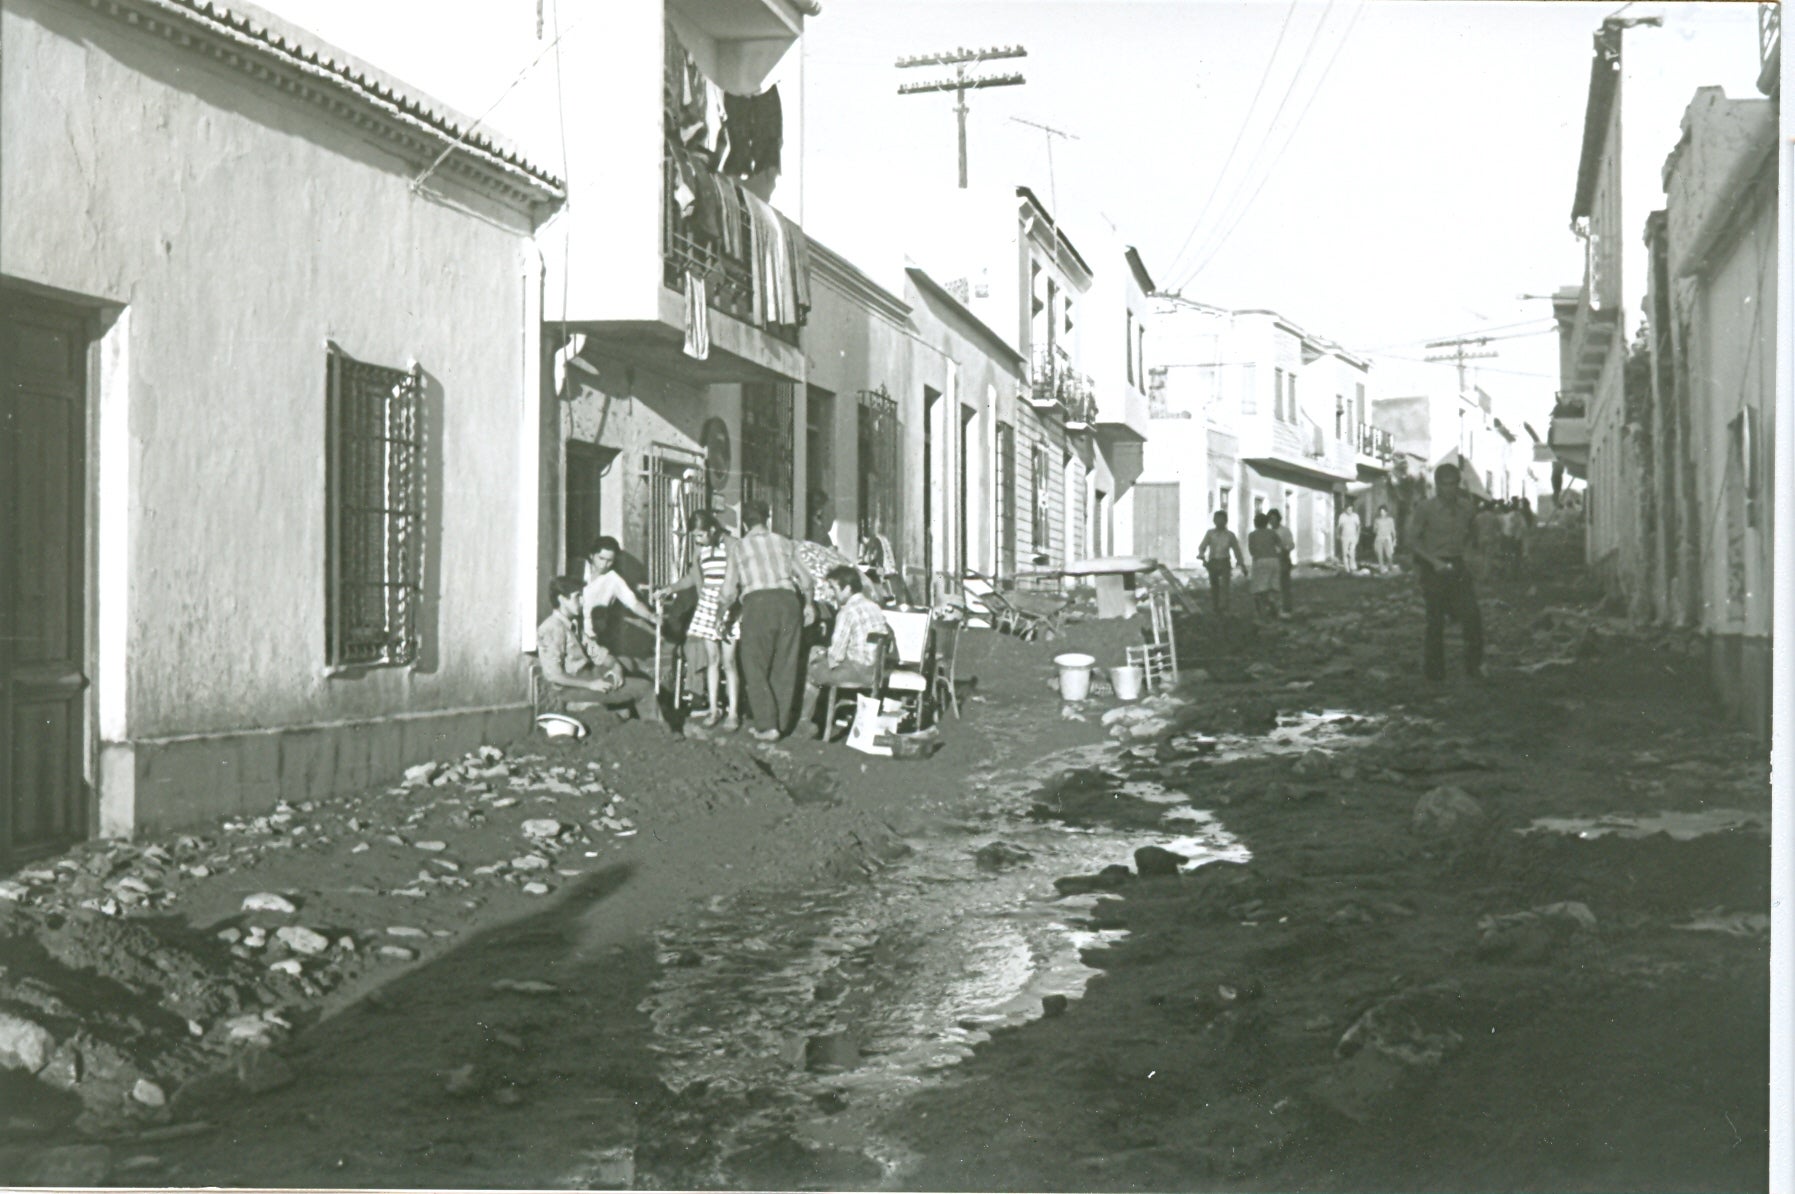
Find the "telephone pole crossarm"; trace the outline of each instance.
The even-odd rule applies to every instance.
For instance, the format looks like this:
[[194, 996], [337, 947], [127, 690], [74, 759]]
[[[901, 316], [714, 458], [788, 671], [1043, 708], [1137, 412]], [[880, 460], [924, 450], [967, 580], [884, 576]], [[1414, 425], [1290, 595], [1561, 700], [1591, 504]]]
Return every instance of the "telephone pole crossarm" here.
[[954, 76], [898, 85], [898, 95], [906, 95], [950, 91], [955, 93], [957, 101], [955, 108], [958, 129], [959, 187], [965, 190], [968, 184], [966, 123], [968, 111], [966, 93], [972, 90], [1025, 84], [1026, 80], [1022, 74], [969, 75], [966, 66], [990, 60], [1026, 57], [1027, 50], [1020, 45], [968, 50], [963, 47], [951, 51], [901, 57], [894, 64], [901, 69], [922, 66], [954, 66]]

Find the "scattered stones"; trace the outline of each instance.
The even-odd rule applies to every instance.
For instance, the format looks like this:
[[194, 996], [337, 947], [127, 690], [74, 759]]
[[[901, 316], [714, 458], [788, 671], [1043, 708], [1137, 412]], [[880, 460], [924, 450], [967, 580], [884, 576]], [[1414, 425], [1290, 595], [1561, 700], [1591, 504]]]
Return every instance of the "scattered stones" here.
[[296, 953], [311, 956], [321, 954], [330, 948], [330, 941], [326, 936], [311, 929], [301, 926], [284, 926], [276, 931], [275, 938]]
[[0, 899], [18, 902], [26, 900], [29, 895], [29, 889], [25, 884], [11, 880], [0, 881]]
[[1190, 861], [1188, 856], [1156, 846], [1146, 846], [1134, 850], [1135, 868], [1141, 878], [1178, 876], [1181, 866]]
[[0, 1011], [0, 1066], [10, 1069], [21, 1069], [34, 1074], [43, 1069], [55, 1048], [55, 1040], [48, 1030], [33, 1021], [4, 1011]]
[[291, 1067], [280, 1057], [266, 1048], [255, 1048], [240, 1053], [236, 1060], [235, 1071], [239, 1083], [248, 1094], [257, 1095], [287, 1086], [296, 1079]]
[[403, 783], [409, 787], [430, 784], [442, 768], [442, 764], [434, 761], [429, 761], [406, 768], [403, 774]]
[[527, 836], [538, 839], [553, 839], [563, 833], [566, 828], [557, 820], [549, 818], [537, 818], [524, 821], [521, 826], [522, 832]]
[[1094, 875], [1070, 876], [1054, 879], [1054, 886], [1061, 896], [1089, 893], [1096, 891], [1119, 891], [1135, 878], [1134, 873], [1129, 867], [1113, 863]]
[[1483, 827], [1486, 815], [1479, 802], [1462, 788], [1446, 786], [1433, 789], [1420, 798], [1415, 807], [1411, 822], [1412, 832], [1425, 837], [1442, 837], [1459, 836]]
[[423, 929], [410, 926], [398, 925], [398, 926], [387, 926], [386, 933], [391, 936], [406, 938], [420, 938], [427, 937], [428, 933]]
[[131, 1091], [131, 1097], [137, 1102], [147, 1107], [158, 1108], [165, 1106], [168, 1098], [160, 1085], [148, 1079], [140, 1078], [134, 1084]]
[[302, 965], [298, 958], [286, 958], [270, 964], [269, 969], [296, 978], [302, 973]]
[[1068, 996], [1061, 994], [1050, 994], [1042, 998], [1042, 1009], [1044, 1018], [1056, 1018], [1063, 1015], [1067, 1011], [1069, 1004]]
[[980, 848], [975, 854], [978, 867], [983, 870], [1004, 870], [1033, 860], [1034, 855], [1025, 848], [1004, 841], [994, 841]]
[[274, 893], [262, 892], [246, 896], [242, 903], [242, 910], [246, 912], [265, 912], [290, 915], [297, 911], [295, 904], [285, 897]]
[[539, 855], [531, 854], [514, 858], [509, 862], [512, 868], [519, 871], [532, 871], [549, 869], [552, 865], [549, 860]]
[[401, 961], [413, 961], [418, 956], [416, 951], [408, 947], [390, 944], [383, 944], [378, 949], [379, 956]]
[[551, 889], [548, 885], [539, 881], [533, 881], [523, 884], [522, 891], [526, 894], [541, 896], [549, 894]]
[[558, 993], [559, 988], [553, 984], [537, 980], [524, 980], [500, 979], [490, 984], [490, 989], [496, 991], [506, 991], [524, 994], [543, 995]]
[[424, 851], [433, 853], [442, 851], [447, 849], [447, 843], [440, 840], [425, 840], [414, 842], [414, 848]]
[[807, 1042], [805, 1052], [805, 1068], [812, 1072], [840, 1072], [858, 1067], [860, 1059], [860, 1048], [857, 1040], [852, 1033], [843, 1031], [811, 1036]]

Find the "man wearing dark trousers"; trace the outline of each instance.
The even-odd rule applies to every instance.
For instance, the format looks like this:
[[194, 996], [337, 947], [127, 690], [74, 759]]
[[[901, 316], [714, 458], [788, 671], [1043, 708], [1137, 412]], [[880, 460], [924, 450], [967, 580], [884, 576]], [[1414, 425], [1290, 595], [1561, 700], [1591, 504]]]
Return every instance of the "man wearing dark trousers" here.
[[739, 600], [741, 609], [738, 663], [743, 694], [748, 703], [754, 726], [750, 735], [761, 741], [775, 741], [792, 729], [798, 693], [801, 636], [803, 627], [815, 617], [812, 599], [813, 579], [803, 564], [792, 541], [768, 528], [768, 509], [763, 502], [750, 498], [741, 503], [742, 536], [732, 543], [720, 597], [724, 609]]
[[1448, 462], [1435, 470], [1435, 496], [1418, 503], [1412, 515], [1406, 540], [1415, 559], [1425, 603], [1424, 672], [1429, 682], [1444, 680], [1444, 626], [1448, 616], [1459, 623], [1464, 641], [1466, 674], [1476, 679], [1482, 675], [1483, 633], [1474, 583], [1468, 559], [1474, 544], [1473, 523], [1476, 512], [1473, 502], [1461, 491], [1459, 469]]

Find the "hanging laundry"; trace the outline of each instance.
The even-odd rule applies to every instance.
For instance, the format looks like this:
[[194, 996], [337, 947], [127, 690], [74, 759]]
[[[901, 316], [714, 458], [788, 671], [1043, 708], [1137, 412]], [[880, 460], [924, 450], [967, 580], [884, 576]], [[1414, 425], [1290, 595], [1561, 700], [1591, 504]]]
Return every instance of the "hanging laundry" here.
[[686, 331], [683, 348], [686, 354], [700, 361], [708, 358], [710, 343], [708, 324], [708, 299], [705, 275], [689, 269], [686, 275], [685, 300]]
[[777, 85], [756, 96], [724, 94], [724, 129], [729, 143], [723, 171], [739, 178], [779, 168], [783, 137], [783, 119]]

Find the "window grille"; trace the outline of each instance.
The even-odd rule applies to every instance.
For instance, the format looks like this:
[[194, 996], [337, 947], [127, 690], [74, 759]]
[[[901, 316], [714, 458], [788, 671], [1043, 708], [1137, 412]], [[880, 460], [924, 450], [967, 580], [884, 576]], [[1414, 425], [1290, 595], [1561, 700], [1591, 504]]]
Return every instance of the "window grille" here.
[[1049, 505], [1047, 454], [1037, 445], [1031, 449], [1031, 549], [1038, 553], [1045, 550], [1049, 537], [1048, 519]]
[[[902, 429], [897, 414], [897, 403], [881, 385], [878, 389], [858, 391], [858, 460], [860, 472], [858, 489], [860, 532], [863, 540], [875, 534], [883, 534], [889, 539], [895, 551], [902, 552], [903, 526], [901, 499]], [[897, 569], [897, 561], [887, 560], [886, 568]]]
[[332, 346], [327, 356], [327, 663], [332, 666], [407, 665], [418, 658], [417, 608], [422, 589], [423, 564], [424, 470], [423, 382], [421, 369], [397, 370], [356, 361]]

